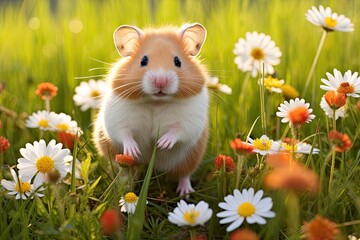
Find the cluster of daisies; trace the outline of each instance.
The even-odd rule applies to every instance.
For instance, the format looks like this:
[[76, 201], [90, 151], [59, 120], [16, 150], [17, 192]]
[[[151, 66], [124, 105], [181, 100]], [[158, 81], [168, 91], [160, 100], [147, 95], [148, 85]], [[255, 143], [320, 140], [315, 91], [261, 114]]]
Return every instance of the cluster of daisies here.
[[42, 197], [44, 189], [43, 184], [50, 181], [58, 181], [64, 179], [70, 171], [71, 167], [71, 163], [73, 158], [70, 154], [70, 150], [62, 147], [64, 146], [60, 143], [56, 143], [56, 140], [51, 140], [48, 144], [44, 140], [34, 141], [33, 144], [27, 143], [25, 147], [20, 149], [20, 153], [22, 157], [17, 160], [18, 164], [17, 163], [18, 174], [14, 169], [10, 169], [12, 180], [1, 180], [1, 185], [8, 190], [10, 195], [15, 195], [16, 199], [24, 199], [35, 196]]
[[[272, 199], [268, 197], [263, 198], [264, 191], [260, 190], [255, 192], [253, 188], [248, 189], [243, 189], [242, 192], [237, 189], [234, 190], [233, 194], [230, 194], [224, 198], [224, 202], [220, 202], [218, 205], [223, 211], [217, 213], [217, 217], [221, 218], [220, 224], [231, 224], [227, 227], [227, 231], [230, 232], [241, 226], [245, 220], [248, 224], [253, 224], [257, 223], [262, 225], [266, 224], [265, 218], [271, 218], [275, 217], [275, 213], [271, 211], [273, 204]], [[196, 205], [191, 203], [189, 204], [183, 200], [181, 200], [177, 203], [177, 207], [173, 211], [169, 213], [168, 218], [170, 222], [179, 226], [193, 226], [203, 225], [213, 216], [213, 211], [207, 202], [203, 201], [198, 202]], [[138, 196], [132, 192], [128, 192], [120, 201], [121, 211], [126, 212], [130, 214], [134, 214], [138, 200]]]

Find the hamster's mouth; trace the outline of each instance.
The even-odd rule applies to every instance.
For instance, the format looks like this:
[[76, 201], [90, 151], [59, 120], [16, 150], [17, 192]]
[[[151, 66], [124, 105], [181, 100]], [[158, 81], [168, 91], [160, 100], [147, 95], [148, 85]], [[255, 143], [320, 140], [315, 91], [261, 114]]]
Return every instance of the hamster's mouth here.
[[154, 94], [154, 96], [159, 97], [167, 96], [167, 94], [161, 91], [157, 92], [159, 93]]

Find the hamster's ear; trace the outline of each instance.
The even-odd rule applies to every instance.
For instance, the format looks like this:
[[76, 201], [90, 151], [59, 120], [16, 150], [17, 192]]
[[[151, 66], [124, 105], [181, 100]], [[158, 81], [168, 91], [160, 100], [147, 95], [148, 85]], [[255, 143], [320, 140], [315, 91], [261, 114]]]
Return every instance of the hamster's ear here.
[[206, 30], [202, 25], [198, 23], [193, 23], [195, 24], [186, 24], [182, 27], [181, 28], [178, 33], [182, 38], [185, 44], [187, 51], [191, 54], [189, 55], [195, 56], [199, 53], [202, 46], [205, 40], [206, 36]]
[[123, 26], [118, 27], [115, 31], [113, 35], [115, 45], [117, 49], [121, 56], [126, 57], [132, 54], [140, 38], [143, 34], [143, 32], [138, 28], [134, 26], [123, 25]]

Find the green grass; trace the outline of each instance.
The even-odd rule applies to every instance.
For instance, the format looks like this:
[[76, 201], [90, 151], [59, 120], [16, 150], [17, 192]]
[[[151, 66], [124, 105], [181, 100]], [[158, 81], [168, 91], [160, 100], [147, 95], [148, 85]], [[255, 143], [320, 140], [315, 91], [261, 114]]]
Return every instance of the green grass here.
[[[169, 24], [179, 26], [187, 22], [199, 22], [207, 28], [207, 38], [201, 52], [201, 58], [211, 74], [220, 78], [220, 82], [227, 84], [233, 89], [232, 95], [212, 94], [210, 113], [211, 125], [210, 130], [211, 134], [207, 152], [201, 167], [193, 176], [193, 185], [197, 191], [189, 199], [195, 203], [205, 199], [216, 214], [219, 210], [217, 206], [219, 201], [214, 174], [213, 160], [216, 155], [222, 153], [237, 158], [229, 146], [229, 141], [238, 135], [245, 136], [260, 113], [259, 90], [256, 79], [250, 79], [244, 103], [239, 105], [240, 92], [246, 74], [238, 70], [234, 62], [233, 48], [236, 41], [250, 31], [263, 32], [270, 35], [282, 52], [281, 63], [275, 67], [277, 75], [300, 92], [300, 96], [310, 103], [316, 118], [301, 129], [301, 140], [318, 132], [314, 145], [322, 150], [319, 155], [310, 157], [309, 166], [321, 176], [322, 188], [316, 196], [300, 194], [300, 223], [311, 220], [317, 213], [339, 224], [360, 219], [360, 193], [359, 114], [353, 106], [357, 101], [351, 98], [347, 117], [337, 121], [338, 130], [349, 135], [354, 145], [350, 151], [336, 155], [334, 182], [331, 193], [327, 192], [330, 170], [330, 162], [324, 162], [331, 149], [327, 137], [329, 122], [320, 108], [319, 103], [324, 91], [320, 89], [320, 79], [335, 68], [343, 72], [347, 70], [358, 71], [360, 59], [360, 37], [358, 33], [360, 2], [355, 0], [341, 1], [250, 0], [238, 1], [207, 0], [195, 1], [171, 1], [58, 1], [56, 12], [51, 12], [49, 1], [29, 1], [0, 2], [0, 79], [6, 86], [0, 94], [0, 107], [4, 107], [13, 114], [0, 110], [1, 125], [0, 134], [10, 140], [11, 146], [2, 156], [5, 165], [14, 166], [20, 156], [19, 149], [40, 138], [39, 130], [25, 128], [24, 121], [33, 112], [44, 108], [44, 103], [34, 94], [37, 84], [48, 81], [59, 87], [58, 96], [50, 102], [52, 111], [68, 113], [76, 120], [84, 132], [80, 145], [91, 138], [93, 114], [89, 112], [81, 112], [72, 99], [75, 87], [83, 80], [104, 78], [111, 64], [120, 58], [111, 40], [113, 31], [122, 24], [136, 25], [142, 28]], [[0, 239], [104, 239], [97, 219], [106, 208], [117, 207], [118, 200], [127, 190], [125, 172], [117, 179], [117, 166], [111, 167], [108, 160], [98, 157], [91, 140], [78, 151], [78, 157], [83, 163], [87, 159], [89, 166], [87, 173], [89, 181], [77, 182], [84, 187], [76, 190], [76, 194], [70, 194], [70, 186], [63, 184], [48, 187], [45, 198], [16, 202], [0, 189]], [[167, 221], [167, 213], [173, 210], [178, 199], [174, 191], [176, 183], [168, 180], [166, 176], [156, 173], [150, 181], [146, 219], [142, 235], [142, 239], [183, 239], [187, 237], [187, 232]], [[333, 11], [344, 14], [351, 19], [355, 26], [355, 31], [351, 33], [331, 32], [327, 37], [314, 74], [315, 91], [303, 96], [305, 81], [323, 31], [305, 20], [304, 14], [312, 6], [321, 4], [331, 7]], [[265, 226], [253, 225], [248, 226], [259, 234], [262, 239], [299, 239], [300, 233], [290, 236], [287, 232], [288, 222], [283, 208], [285, 199], [283, 192], [266, 191], [266, 195], [273, 198], [276, 218], [269, 220]], [[278, 139], [287, 127], [275, 117], [276, 108], [283, 100], [280, 96], [265, 93], [268, 136]], [[199, 230], [211, 239], [224, 239], [226, 226], [220, 226], [215, 213], [211, 220]], [[257, 174], [250, 174], [240, 183], [241, 187], [263, 188], [262, 181], [266, 169]], [[344, 236], [353, 233], [360, 237], [360, 223], [340, 228]], [[146, 170], [136, 175], [135, 192], [139, 195]], [[78, 33], [73, 33], [69, 27], [73, 20], [80, 20], [84, 29]], [[262, 132], [260, 119], [252, 130], [252, 136], [259, 138]], [[29, 20], [35, 17], [41, 22], [36, 30], [29, 27]], [[251, 155], [248, 159], [248, 167], [253, 168], [257, 158]], [[50, 133], [45, 133], [44, 138], [48, 140], [57, 137]], [[1, 176], [8, 176], [7, 168], [2, 166]], [[122, 234], [108, 238], [120, 238]], [[98, 179], [97, 185], [91, 185]], [[158, 197], [165, 192], [163, 198]]]

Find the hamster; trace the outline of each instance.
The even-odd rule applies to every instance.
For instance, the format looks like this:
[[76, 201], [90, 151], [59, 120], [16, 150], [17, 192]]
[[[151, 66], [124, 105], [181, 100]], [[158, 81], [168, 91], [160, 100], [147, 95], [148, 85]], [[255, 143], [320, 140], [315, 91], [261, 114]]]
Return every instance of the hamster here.
[[158, 135], [156, 157], [154, 167], [157, 170], [166, 172], [179, 178], [177, 190], [180, 196], [194, 191], [191, 185], [190, 176], [202, 160], [208, 140], [208, 108], [209, 102], [208, 91], [205, 83], [208, 75], [204, 67], [196, 57], [200, 51], [206, 37], [206, 29], [199, 23], [185, 25], [178, 29], [173, 27], [165, 27], [157, 29], [148, 29], [142, 30], [134, 26], [122, 25], [114, 31], [114, 42], [117, 49], [122, 58], [114, 64], [108, 76], [109, 89], [103, 98], [101, 107], [96, 120], [93, 135], [96, 147], [102, 156], [114, 158], [119, 153], [128, 154], [134, 157], [136, 163], [146, 164], [150, 161], [156, 138]]

